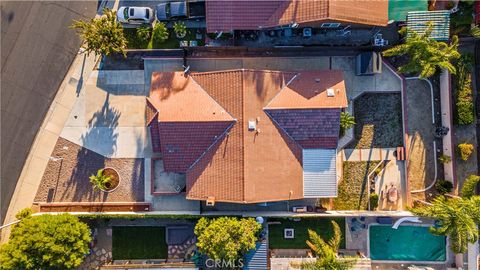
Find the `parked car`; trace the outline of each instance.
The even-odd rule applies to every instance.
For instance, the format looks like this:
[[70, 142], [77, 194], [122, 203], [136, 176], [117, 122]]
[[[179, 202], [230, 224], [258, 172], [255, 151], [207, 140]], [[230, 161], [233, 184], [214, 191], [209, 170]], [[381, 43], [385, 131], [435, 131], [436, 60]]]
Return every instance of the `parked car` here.
[[173, 2], [161, 3], [156, 6], [156, 16], [157, 20], [162, 21], [176, 19], [181, 19], [200, 18], [205, 17], [205, 1], [197, 1], [193, 2], [187, 1], [177, 1]]
[[154, 18], [154, 14], [152, 9], [148, 7], [120, 7], [117, 12], [117, 20], [120, 22], [128, 24], [148, 24], [152, 22]]

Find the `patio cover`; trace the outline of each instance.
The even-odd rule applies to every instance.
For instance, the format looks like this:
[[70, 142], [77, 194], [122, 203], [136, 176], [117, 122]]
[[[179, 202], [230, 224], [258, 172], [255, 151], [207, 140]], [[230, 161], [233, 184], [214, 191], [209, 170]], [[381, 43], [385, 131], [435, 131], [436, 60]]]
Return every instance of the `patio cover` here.
[[433, 22], [433, 31], [431, 35], [431, 38], [444, 41], [449, 39], [450, 29], [450, 11], [422, 11], [418, 12], [417, 11], [413, 12], [408, 12], [407, 19], [407, 25], [408, 29], [413, 30], [422, 35], [426, 31], [428, 22]]
[[406, 1], [408, 0], [389, 0], [388, 7], [388, 16], [389, 20], [400, 21], [406, 21], [408, 12], [415, 11], [428, 11], [428, 1], [426, 0]]
[[303, 149], [303, 171], [304, 193], [304, 198], [312, 198], [337, 197], [336, 157], [336, 149]]

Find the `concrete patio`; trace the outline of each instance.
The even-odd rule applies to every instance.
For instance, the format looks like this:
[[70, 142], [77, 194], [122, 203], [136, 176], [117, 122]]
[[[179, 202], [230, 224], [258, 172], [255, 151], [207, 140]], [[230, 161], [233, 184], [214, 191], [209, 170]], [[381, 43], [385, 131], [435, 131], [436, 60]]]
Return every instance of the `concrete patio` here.
[[77, 99], [60, 136], [68, 140], [104, 156], [112, 158], [139, 158], [150, 157], [152, 153], [148, 138], [148, 131], [145, 125], [145, 92], [143, 71], [126, 71], [94, 71], [86, 81], [85, 86], [77, 92]]

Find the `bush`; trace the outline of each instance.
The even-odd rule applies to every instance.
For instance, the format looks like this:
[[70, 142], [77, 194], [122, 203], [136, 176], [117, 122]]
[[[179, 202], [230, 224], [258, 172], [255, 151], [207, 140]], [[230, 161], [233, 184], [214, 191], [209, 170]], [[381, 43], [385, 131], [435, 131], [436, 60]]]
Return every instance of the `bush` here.
[[455, 120], [456, 124], [461, 125], [469, 125], [475, 122], [474, 106], [473, 95], [471, 85], [471, 74], [470, 72], [472, 64], [472, 56], [468, 55], [463, 55], [459, 60], [457, 64], [457, 71], [455, 88]]
[[261, 229], [261, 225], [252, 218], [221, 217], [212, 219], [202, 217], [197, 223], [195, 227], [194, 232], [197, 237], [197, 244], [198, 249], [201, 253], [205, 254], [210, 258], [215, 260], [220, 259], [231, 260], [235, 260], [240, 258], [250, 250], [255, 248], [259, 233]]
[[145, 41], [149, 41], [151, 36], [151, 28], [147, 26], [140, 26], [140, 27], [136, 29], [136, 34], [137, 38], [142, 40]]
[[356, 123], [355, 122], [355, 118], [347, 112], [341, 112], [340, 117], [340, 135], [344, 136], [343, 135], [346, 130], [353, 127]]
[[475, 191], [477, 187], [480, 182], [480, 176], [474, 175], [470, 175], [465, 179], [461, 192], [461, 196], [465, 198], [469, 198], [475, 195]]
[[438, 159], [440, 163], [445, 164], [450, 163], [451, 161], [451, 157], [447, 155], [443, 154], [438, 158]]
[[169, 36], [169, 32], [164, 23], [160, 22], [157, 22], [154, 27], [153, 30], [152, 36], [153, 42], [157, 44], [165, 42], [165, 40], [167, 40]]
[[187, 31], [186, 25], [182, 22], [175, 22], [173, 27], [175, 34], [176, 32], [177, 37], [184, 37], [186, 34], [186, 29]]
[[461, 159], [464, 161], [468, 160], [471, 155], [472, 154], [474, 150], [474, 146], [471, 144], [467, 143], [463, 143], [458, 145], [458, 148]]
[[8, 242], [0, 247], [0, 269], [4, 270], [17, 269], [74, 269], [82, 263], [89, 250], [88, 244], [91, 240], [90, 231], [87, 225], [74, 216], [68, 214], [54, 215], [46, 215], [33, 216], [26, 218], [12, 228], [11, 234]]
[[16, 219], [21, 220], [23, 219], [31, 216], [33, 212], [31, 208], [24, 208], [15, 215]]
[[444, 180], [440, 180], [435, 183], [435, 187], [437, 191], [438, 192], [443, 195], [444, 194], [449, 193], [451, 192], [453, 188], [453, 184], [449, 181]]
[[370, 202], [370, 210], [375, 210], [378, 206], [378, 202], [379, 198], [378, 194], [374, 193], [371, 193], [369, 198]]

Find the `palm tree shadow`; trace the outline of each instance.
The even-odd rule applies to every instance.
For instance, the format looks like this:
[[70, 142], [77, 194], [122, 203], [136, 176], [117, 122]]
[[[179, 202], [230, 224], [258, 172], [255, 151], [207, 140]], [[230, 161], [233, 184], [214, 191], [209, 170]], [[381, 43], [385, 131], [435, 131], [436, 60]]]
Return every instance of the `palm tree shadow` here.
[[82, 201], [106, 201], [108, 198], [108, 194], [94, 189], [89, 181], [89, 176], [97, 173], [98, 170], [104, 168], [108, 159], [115, 153], [118, 136], [118, 131], [116, 130], [121, 113], [117, 110], [109, 106], [109, 95], [108, 93], [106, 99], [101, 109], [94, 113], [88, 124], [87, 132], [81, 136], [82, 145], [87, 146], [96, 146], [92, 149], [98, 149], [102, 153], [97, 153], [84, 147], [77, 153], [76, 164], [69, 179], [65, 184], [71, 192], [67, 192], [61, 196], [62, 201], [69, 200], [77, 202]]

